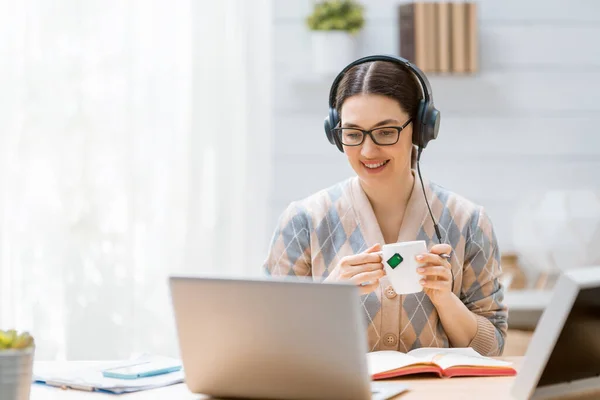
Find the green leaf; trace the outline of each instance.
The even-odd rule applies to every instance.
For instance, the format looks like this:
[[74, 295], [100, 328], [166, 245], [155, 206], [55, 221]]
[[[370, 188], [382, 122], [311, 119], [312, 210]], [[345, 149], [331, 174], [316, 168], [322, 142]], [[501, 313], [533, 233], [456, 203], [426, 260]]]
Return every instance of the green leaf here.
[[306, 18], [306, 23], [311, 30], [318, 30], [331, 31], [329, 30], [346, 31], [352, 33], [357, 33], [364, 27], [364, 9], [362, 5], [353, 0], [326, 0], [315, 4], [312, 14]]
[[26, 332], [24, 332], [15, 339], [12, 346], [13, 349], [24, 349], [30, 347], [33, 343], [33, 338]]
[[15, 330], [11, 330], [7, 331], [0, 330], [0, 350], [18, 349], [16, 350], [26, 349], [34, 346], [34, 339], [28, 332], [24, 332], [20, 334]]
[[10, 343], [10, 339], [7, 332], [0, 330], [0, 348], [7, 348]]

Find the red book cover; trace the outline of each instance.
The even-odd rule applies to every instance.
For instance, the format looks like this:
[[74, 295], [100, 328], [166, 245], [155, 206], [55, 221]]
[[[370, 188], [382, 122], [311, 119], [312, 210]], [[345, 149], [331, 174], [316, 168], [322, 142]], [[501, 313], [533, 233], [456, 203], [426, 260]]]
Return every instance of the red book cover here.
[[369, 370], [372, 380], [377, 380], [417, 374], [434, 374], [444, 378], [463, 376], [511, 376], [516, 375], [516, 371], [509, 362], [482, 356], [471, 348], [421, 348], [405, 353], [394, 351], [381, 351], [371, 352], [367, 354]]

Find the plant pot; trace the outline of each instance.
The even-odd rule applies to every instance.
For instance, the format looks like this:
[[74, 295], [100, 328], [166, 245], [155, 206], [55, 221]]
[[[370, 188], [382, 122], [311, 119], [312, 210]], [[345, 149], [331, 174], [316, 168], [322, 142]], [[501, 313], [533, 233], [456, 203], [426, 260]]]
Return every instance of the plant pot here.
[[0, 351], [0, 399], [5, 400], [29, 400], [32, 381], [34, 349], [26, 350], [6, 350]]
[[337, 74], [347, 65], [355, 60], [355, 49], [356, 45], [355, 37], [349, 33], [344, 31], [311, 31], [312, 40], [312, 46], [313, 68], [316, 73], [321, 74]]

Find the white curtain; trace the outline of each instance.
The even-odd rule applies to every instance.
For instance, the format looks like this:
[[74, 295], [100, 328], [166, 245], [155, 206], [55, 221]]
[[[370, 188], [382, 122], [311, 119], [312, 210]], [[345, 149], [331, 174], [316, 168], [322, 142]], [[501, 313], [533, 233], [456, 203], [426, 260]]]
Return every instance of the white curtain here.
[[270, 1], [262, 0], [246, 5], [244, 0], [195, 1], [189, 0], [6, 1], [0, 2], [0, 207], [0, 329], [30, 330], [37, 340], [36, 359], [117, 359], [141, 352], [177, 355], [177, 346], [167, 282], [169, 273], [253, 276], [259, 272], [272, 227], [265, 226], [270, 153]]

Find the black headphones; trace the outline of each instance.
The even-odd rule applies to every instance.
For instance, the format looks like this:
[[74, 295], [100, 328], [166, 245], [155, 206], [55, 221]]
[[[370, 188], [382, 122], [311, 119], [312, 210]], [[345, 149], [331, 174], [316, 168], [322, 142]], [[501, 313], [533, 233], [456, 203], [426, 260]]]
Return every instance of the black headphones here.
[[[348, 70], [353, 67], [360, 64], [373, 61], [387, 61], [395, 63], [404, 67], [418, 80], [423, 93], [423, 98], [420, 102], [417, 113], [413, 118], [413, 126], [412, 143], [418, 147], [417, 164], [417, 169], [426, 205], [433, 223], [435, 233], [439, 243], [443, 243], [439, 228], [430, 208], [422, 178], [419, 163], [422, 151], [430, 141], [437, 138], [440, 124], [440, 113], [435, 107], [433, 101], [431, 88], [428, 80], [422, 71], [406, 59], [391, 55], [374, 55], [361, 58], [353, 62], [344, 68], [337, 76], [334, 81], [330, 90], [329, 99], [329, 113], [324, 122], [325, 133], [330, 143], [335, 145], [342, 153], [344, 150], [340, 140], [332, 131], [340, 122], [339, 114], [335, 106], [335, 100], [338, 84]], [[454, 274], [451, 267], [450, 269], [452, 276], [452, 292], [454, 287]], [[445, 258], [449, 258], [451, 255], [441, 255]]]
[[364, 63], [374, 61], [387, 61], [395, 63], [404, 67], [416, 77], [423, 92], [423, 99], [421, 99], [417, 112], [417, 115], [413, 116], [413, 133], [412, 138], [413, 144], [421, 149], [425, 148], [430, 141], [436, 139], [438, 134], [440, 121], [440, 113], [435, 107], [432, 97], [431, 88], [428, 80], [422, 71], [406, 59], [391, 55], [374, 55], [364, 57], [354, 61], [343, 69], [336, 77], [331, 87], [329, 97], [329, 113], [325, 120], [324, 125], [326, 136], [330, 143], [335, 145], [343, 153], [343, 147], [339, 139], [332, 131], [340, 122], [339, 114], [335, 106], [335, 100], [339, 83], [347, 71], [354, 66]]

